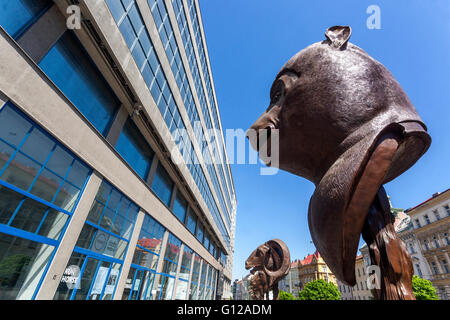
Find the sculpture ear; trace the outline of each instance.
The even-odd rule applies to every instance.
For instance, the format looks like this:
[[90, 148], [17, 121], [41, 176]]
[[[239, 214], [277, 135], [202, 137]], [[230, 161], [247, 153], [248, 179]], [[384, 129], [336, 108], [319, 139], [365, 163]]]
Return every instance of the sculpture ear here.
[[330, 41], [329, 42], [330, 46], [336, 49], [339, 49], [344, 50], [351, 35], [351, 27], [349, 26], [334, 26], [329, 28], [328, 28], [325, 33], [326, 38]]

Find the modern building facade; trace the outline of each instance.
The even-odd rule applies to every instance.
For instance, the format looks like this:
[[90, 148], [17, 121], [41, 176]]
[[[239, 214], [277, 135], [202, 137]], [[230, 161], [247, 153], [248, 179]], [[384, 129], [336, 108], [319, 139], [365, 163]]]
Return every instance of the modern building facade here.
[[0, 299], [64, 299], [121, 300], [219, 299], [229, 296], [232, 270], [236, 206], [236, 199], [232, 175], [224, 145], [224, 140], [198, 0], [19, 0], [0, 1]]

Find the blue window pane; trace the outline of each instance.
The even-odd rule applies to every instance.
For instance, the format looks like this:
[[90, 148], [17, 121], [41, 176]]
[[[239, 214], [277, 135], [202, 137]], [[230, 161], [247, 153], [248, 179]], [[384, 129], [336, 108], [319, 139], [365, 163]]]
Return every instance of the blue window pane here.
[[125, 12], [125, 11], [120, 1], [114, 0], [106, 0], [108, 6], [113, 16], [116, 21], [120, 21]]
[[25, 136], [31, 129], [32, 125], [29, 121], [24, 118], [19, 116], [12, 108], [5, 107], [0, 114], [0, 123], [5, 124], [0, 126], [0, 137], [9, 143], [15, 145], [13, 146], [18, 146]]
[[94, 126], [99, 132], [105, 135], [112, 121], [114, 116], [120, 105], [120, 102], [114, 94], [79, 42], [71, 30], [67, 30], [55, 45], [42, 60], [39, 65], [47, 75], [79, 110]]
[[165, 228], [150, 216], [146, 213], [139, 237], [138, 243], [137, 244], [141, 246], [158, 254], [161, 249], [161, 243], [165, 232]]
[[3, 168], [12, 155], [15, 149], [0, 140], [0, 172], [3, 171]]
[[156, 56], [156, 54], [154, 50], [152, 50], [150, 56], [149, 60], [150, 64], [151, 67], [154, 74], [156, 74], [157, 70], [158, 70], [159, 62]]
[[63, 179], [52, 173], [48, 169], [44, 169], [41, 173], [36, 181], [33, 186], [30, 192], [31, 193], [51, 203], [55, 195], [61, 184]]
[[146, 179], [153, 157], [154, 153], [130, 118], [129, 118], [125, 124], [116, 144], [115, 148], [142, 179]]
[[55, 201], [54, 199], [54, 204], [62, 208], [67, 211], [71, 212], [76, 204], [76, 200], [78, 199], [78, 195], [80, 194], [80, 190], [69, 183], [68, 182], [64, 182], [64, 183], [57, 195]]
[[156, 103], [157, 103], [161, 94], [161, 91], [156, 81], [153, 81], [153, 83], [150, 89], [152, 96]]
[[80, 161], [76, 160], [73, 164], [68, 174], [67, 179], [69, 181], [79, 188], [82, 188], [90, 172], [90, 169], [85, 165], [80, 162]]
[[63, 149], [61, 147], [57, 146], [53, 152], [46, 166], [57, 174], [62, 177], [64, 177], [74, 161], [72, 156]]
[[140, 42], [144, 51], [146, 55], [147, 57], [152, 47], [149, 36], [146, 30], [144, 29], [141, 33], [139, 37]]
[[42, 166], [19, 152], [15, 156], [7, 168], [5, 169], [0, 177], [0, 179], [14, 185], [19, 188], [23, 190], [28, 190], [41, 167]]
[[197, 232], [196, 236], [198, 240], [202, 243], [203, 243], [203, 239], [204, 229], [201, 223], [200, 222], [197, 229]]
[[1, 249], [0, 262], [0, 270], [2, 270], [0, 297], [1, 300], [30, 300], [38, 287], [39, 281], [42, 277], [46, 267], [50, 260], [51, 256], [55, 249], [53, 246], [38, 242], [18, 237], [5, 234], [0, 234]]
[[131, 22], [136, 34], [139, 34], [140, 31], [143, 26], [143, 23], [141, 18], [136, 8], [136, 4], [134, 3], [132, 7], [128, 12]]
[[127, 220], [135, 221], [136, 218], [139, 211], [139, 207], [134, 204], [131, 204], [128, 210], [127, 217], [126, 215]]
[[126, 42], [129, 48], [131, 48], [135, 40], [136, 35], [130, 22], [128, 17], [126, 17], [122, 22], [119, 27]]
[[28, 26], [34, 21], [52, 4], [52, 0], [2, 0], [0, 3], [0, 25], [14, 38], [19, 37]]
[[170, 202], [173, 186], [174, 184], [169, 175], [162, 165], [158, 165], [158, 168], [153, 179], [152, 185], [152, 189], [161, 200], [168, 206]]
[[145, 56], [143, 51], [139, 43], [137, 43], [133, 49], [132, 53], [135, 60], [137, 67], [138, 65], [139, 70], [141, 70], [145, 61]]
[[[121, 0], [122, 3], [125, 8], [128, 9], [130, 5], [134, 0]], [[119, 2], [119, 0], [112, 0], [115, 1]]]
[[148, 64], [149, 63], [146, 63], [143, 69], [142, 73], [144, 80], [146, 83], [148, 87], [150, 87], [152, 82], [154, 78], [153, 74]]
[[52, 150], [55, 144], [51, 139], [39, 130], [35, 128], [31, 133], [23, 145], [21, 151], [25, 153], [32, 158], [38, 162], [42, 164], [46, 159]]
[[173, 211], [173, 212], [180, 220], [180, 221], [184, 222], [186, 214], [187, 208], [187, 202], [182, 195], [178, 192], [174, 202]]

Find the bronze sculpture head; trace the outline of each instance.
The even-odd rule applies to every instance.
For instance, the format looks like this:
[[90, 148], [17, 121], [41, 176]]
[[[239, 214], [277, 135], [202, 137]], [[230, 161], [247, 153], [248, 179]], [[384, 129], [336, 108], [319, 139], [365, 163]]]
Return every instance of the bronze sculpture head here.
[[269, 289], [273, 289], [273, 298], [274, 300], [278, 299], [278, 282], [288, 274], [290, 267], [290, 253], [285, 243], [278, 239], [272, 239], [259, 246], [250, 254], [245, 263], [245, 269], [250, 269], [253, 276], [251, 283], [251, 287], [253, 292], [252, 299], [263, 299], [265, 294], [268, 294]]
[[[271, 86], [269, 107], [250, 128], [257, 131], [278, 129], [279, 139], [279, 168], [308, 179], [316, 185], [316, 189], [310, 201], [308, 217], [310, 231], [314, 244], [336, 276], [349, 285], [355, 285], [354, 264], [360, 238], [369, 208], [382, 185], [392, 180], [412, 166], [427, 150], [431, 142], [425, 126], [408, 97], [389, 71], [360, 48], [348, 42], [352, 29], [347, 26], [334, 26], [325, 32], [326, 40], [311, 45], [296, 54], [282, 68]], [[375, 155], [375, 150], [386, 139], [396, 140], [386, 147], [388, 152], [377, 151], [378, 162], [370, 161]], [[258, 141], [251, 141], [252, 145], [258, 152], [262, 148], [271, 147], [269, 143], [265, 146], [260, 146]]]

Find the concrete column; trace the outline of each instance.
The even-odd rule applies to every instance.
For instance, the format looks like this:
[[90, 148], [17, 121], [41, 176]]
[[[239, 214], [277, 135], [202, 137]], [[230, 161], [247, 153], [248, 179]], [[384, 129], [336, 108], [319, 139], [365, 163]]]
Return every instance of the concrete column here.
[[[218, 277], [218, 269], [217, 271], [214, 267], [213, 270], [215, 273], [214, 278], [212, 278], [211, 287], [212, 285], [213, 289], [211, 292], [211, 300], [215, 300], [217, 287]], [[248, 295], [248, 290], [247, 293]], [[247, 285], [248, 287], [248, 284]]]
[[439, 273], [440, 274], [444, 273], [441, 266], [439, 261], [435, 255], [434, 254], [433, 258], [437, 265], [437, 266]]
[[198, 300], [200, 286], [201, 280], [201, 274], [203, 266], [203, 259], [201, 259], [200, 262], [199, 270], [198, 273], [199, 275], [197, 283], [197, 292], [193, 299], [194, 300]]
[[[167, 230], [166, 230], [163, 237], [161, 245], [160, 256], [156, 269], [156, 273], [160, 273], [162, 272], [162, 270], [164, 262], [164, 258], [167, 245], [167, 243], [169, 235], [169, 231]], [[156, 274], [155, 277], [153, 287], [158, 286], [159, 282], [160, 275], [158, 274]]]
[[206, 271], [205, 277], [204, 290], [203, 299], [206, 299], [206, 293], [208, 281], [208, 277], [210, 270], [210, 268], [207, 268]]
[[115, 146], [125, 123], [128, 118], [129, 115], [127, 110], [125, 106], [121, 105], [108, 132], [106, 139], [112, 146]]
[[192, 256], [190, 267], [190, 272], [188, 282], [188, 287], [186, 299], [189, 300], [190, 292], [191, 281], [192, 279], [193, 269], [195, 258], [196, 253], [193, 253]]
[[172, 300], [175, 300], [175, 296], [178, 282], [180, 269], [181, 269], [182, 258], [184, 250], [184, 244], [182, 243], [180, 250], [180, 252], [177, 263], [176, 277], [175, 278], [174, 287], [173, 291]]
[[95, 170], [91, 176], [82, 195], [75, 211], [71, 219], [59, 246], [53, 259], [39, 291], [36, 297], [36, 300], [51, 300], [53, 298], [74, 248], [96, 195], [102, 181], [102, 178]]
[[122, 268], [115, 293], [113, 299], [114, 300], [121, 300], [126, 282], [133, 257], [143, 222], [144, 220], [145, 214], [141, 209], [137, 216], [132, 236], [131, 236], [127, 251]]
[[56, 5], [53, 5], [50, 9], [41, 16], [17, 41], [24, 51], [32, 58], [35, 63], [39, 63], [63, 33], [67, 30], [65, 17], [61, 13]]

